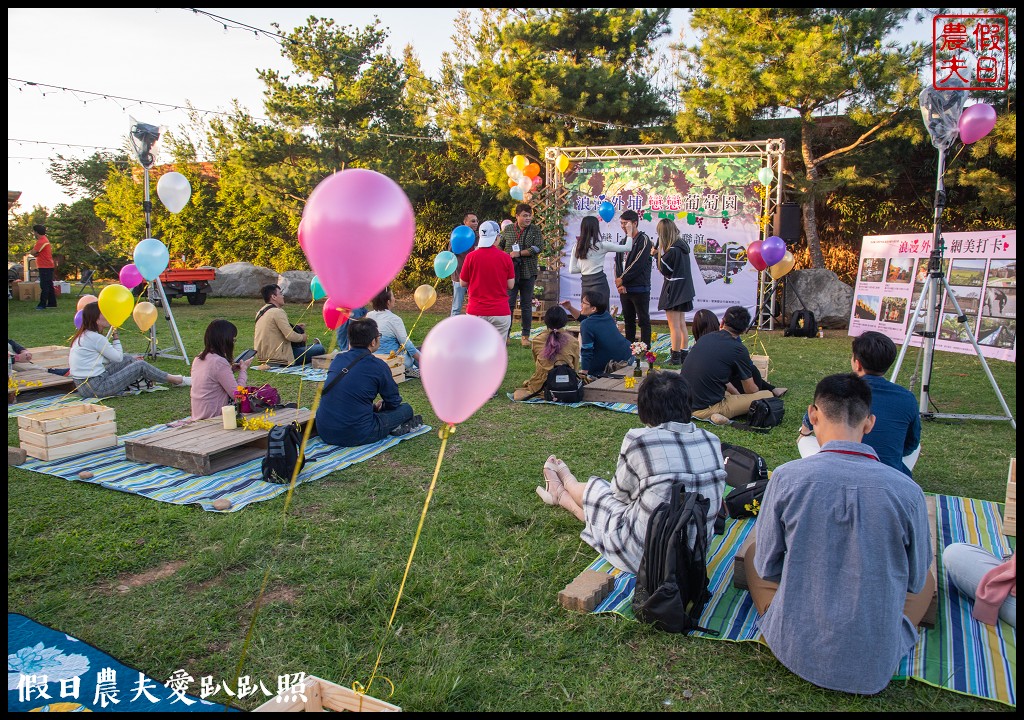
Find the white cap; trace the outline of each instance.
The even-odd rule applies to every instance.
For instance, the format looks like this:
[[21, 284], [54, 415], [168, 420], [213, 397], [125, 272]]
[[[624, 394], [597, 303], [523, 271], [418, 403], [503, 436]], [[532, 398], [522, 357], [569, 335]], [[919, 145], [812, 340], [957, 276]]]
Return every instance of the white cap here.
[[496, 242], [500, 229], [498, 225], [495, 221], [489, 220], [482, 223], [479, 227], [479, 248], [485, 248], [492, 247]]

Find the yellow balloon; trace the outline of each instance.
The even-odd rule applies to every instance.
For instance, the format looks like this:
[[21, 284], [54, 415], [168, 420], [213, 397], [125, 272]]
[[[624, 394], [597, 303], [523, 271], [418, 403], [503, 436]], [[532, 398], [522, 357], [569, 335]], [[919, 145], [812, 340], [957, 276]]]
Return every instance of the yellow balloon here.
[[414, 294], [414, 298], [417, 305], [421, 310], [426, 310], [435, 304], [437, 297], [436, 292], [433, 286], [424, 284], [416, 288]]
[[141, 331], [146, 332], [154, 325], [158, 318], [158, 310], [151, 302], [144, 301], [137, 304], [132, 313], [133, 319]]
[[791, 252], [787, 250], [783, 258], [773, 265], [769, 267], [769, 272], [774, 280], [779, 280], [791, 271], [795, 264], [795, 258]]
[[520, 170], [524, 170], [529, 162], [526, 157], [522, 155], [515, 155], [513, 159], [512, 164]]
[[100, 312], [111, 326], [119, 328], [132, 314], [134, 303], [134, 298], [131, 292], [122, 285], [115, 284], [104, 287], [99, 294], [98, 301]]
[[570, 163], [568, 158], [565, 154], [560, 154], [556, 162], [556, 166], [559, 172], [564, 173], [568, 168]]

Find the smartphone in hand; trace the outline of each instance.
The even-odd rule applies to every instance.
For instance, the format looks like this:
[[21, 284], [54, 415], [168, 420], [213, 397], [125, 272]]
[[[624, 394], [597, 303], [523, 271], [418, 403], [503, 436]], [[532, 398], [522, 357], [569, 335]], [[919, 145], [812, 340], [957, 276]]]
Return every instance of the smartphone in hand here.
[[257, 352], [253, 349], [249, 349], [240, 354], [234, 361], [237, 365], [255, 356]]

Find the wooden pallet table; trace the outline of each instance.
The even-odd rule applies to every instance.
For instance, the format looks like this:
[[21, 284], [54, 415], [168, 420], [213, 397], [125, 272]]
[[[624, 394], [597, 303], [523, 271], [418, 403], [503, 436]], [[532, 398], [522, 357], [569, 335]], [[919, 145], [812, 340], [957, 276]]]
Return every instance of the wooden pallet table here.
[[[637, 404], [638, 391], [643, 382], [644, 377], [634, 378], [636, 384], [631, 388], [625, 387], [625, 377], [617, 377], [612, 376], [595, 379], [583, 387], [583, 401], [588, 402], [619, 402]], [[619, 371], [628, 373], [628, 377], [632, 378], [632, 367]]]
[[116, 446], [117, 442], [115, 414], [115, 409], [95, 404], [80, 404], [24, 415], [18, 418], [20, 447], [29, 456], [46, 461], [59, 459]]
[[55, 375], [44, 370], [36, 369], [19, 371], [11, 371], [11, 378], [18, 385], [17, 400], [26, 401], [46, 396], [63, 395], [75, 391], [75, 384], [73, 378]]
[[66, 368], [70, 367], [69, 358], [70, 347], [51, 345], [31, 348], [26, 349], [32, 356], [31, 363], [47, 369], [54, 368]]
[[[209, 475], [224, 469], [263, 456], [267, 450], [269, 430], [246, 430], [239, 428], [224, 430], [221, 417], [198, 421], [178, 428], [171, 428], [142, 437], [124, 441], [127, 460], [164, 465], [177, 468], [196, 475]], [[301, 425], [310, 420], [311, 414], [308, 408], [281, 408], [269, 419], [278, 425], [296, 421]], [[258, 413], [246, 417], [259, 417]]]
[[[404, 357], [395, 355], [380, 354], [376, 354], [376, 356], [387, 363], [392, 372], [392, 376], [396, 383], [400, 383], [406, 381]], [[329, 369], [331, 363], [340, 351], [335, 351], [331, 353], [314, 357], [312, 361], [312, 366], [317, 369]]]

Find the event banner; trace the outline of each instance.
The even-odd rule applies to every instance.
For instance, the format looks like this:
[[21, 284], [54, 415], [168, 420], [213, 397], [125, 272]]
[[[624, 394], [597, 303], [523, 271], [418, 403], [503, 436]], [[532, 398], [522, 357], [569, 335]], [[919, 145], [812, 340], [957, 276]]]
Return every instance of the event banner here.
[[[601, 220], [602, 239], [618, 243], [625, 241], [618, 216], [626, 209], [634, 209], [640, 216], [639, 229], [657, 243], [657, 225], [663, 218], [675, 223], [691, 249], [691, 266], [695, 288], [694, 311], [706, 307], [721, 316], [730, 305], [744, 305], [754, 314], [757, 300], [758, 271], [747, 262], [745, 249], [749, 243], [761, 238], [765, 188], [756, 177], [764, 163], [761, 157], [712, 157], [697, 156], [684, 158], [628, 158], [577, 161], [563, 178], [569, 196], [560, 273], [560, 299], [579, 307], [582, 275], [569, 273], [569, 261], [576, 244], [582, 218], [588, 215], [598, 216], [599, 207], [606, 201], [614, 205], [615, 213], [609, 221]], [[655, 265], [652, 271], [651, 318], [663, 320], [666, 314], [658, 309], [663, 277]], [[605, 257], [605, 272], [609, 280], [610, 306], [619, 306], [618, 295], [614, 288], [614, 253]]]
[[[945, 249], [942, 255], [942, 272], [985, 356], [1015, 362], [1016, 332], [1016, 230], [943, 233]], [[854, 337], [870, 329], [889, 335], [899, 346], [905, 341], [909, 324], [925, 288], [933, 237], [931, 233], [864, 236], [849, 330]], [[956, 309], [941, 284], [935, 284], [938, 301], [936, 349], [964, 353], [976, 353], [963, 326], [956, 320]], [[914, 332], [926, 330], [928, 310], [926, 297]], [[914, 334], [910, 344], [920, 346], [923, 338]]]

